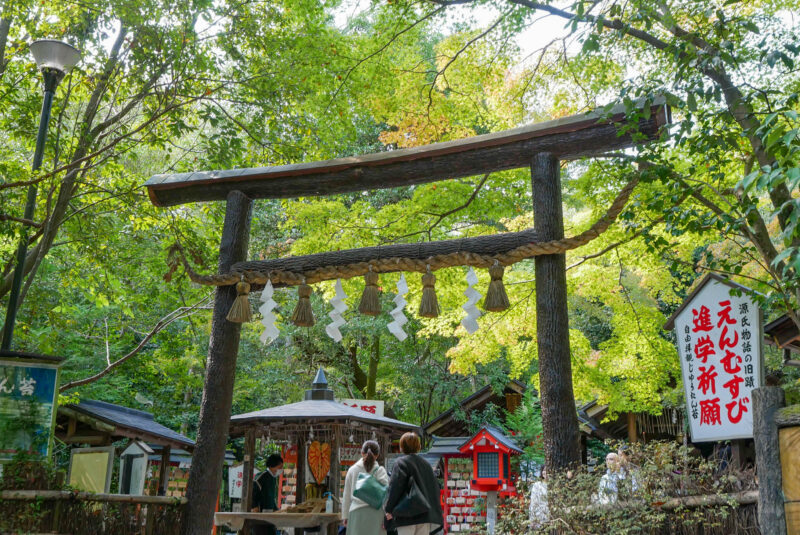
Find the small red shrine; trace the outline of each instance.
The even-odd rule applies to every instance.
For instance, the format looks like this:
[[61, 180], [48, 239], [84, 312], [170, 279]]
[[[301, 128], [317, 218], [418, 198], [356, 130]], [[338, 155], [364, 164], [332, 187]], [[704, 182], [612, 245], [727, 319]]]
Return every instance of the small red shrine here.
[[507, 497], [516, 494], [515, 482], [517, 474], [511, 472], [510, 457], [523, 452], [515, 442], [498, 429], [486, 426], [472, 437], [434, 437], [430, 450], [422, 455], [435, 467], [439, 467], [443, 482], [441, 500], [445, 521], [444, 530], [446, 534], [483, 532], [486, 528], [480, 525], [492, 523], [496, 517], [496, 497]]
[[494, 491], [499, 492], [514, 491], [510, 466], [510, 456], [523, 453], [513, 440], [508, 437], [498, 429], [486, 425], [475, 435], [461, 446], [458, 451], [472, 457], [473, 474], [470, 487], [474, 490], [489, 492]]

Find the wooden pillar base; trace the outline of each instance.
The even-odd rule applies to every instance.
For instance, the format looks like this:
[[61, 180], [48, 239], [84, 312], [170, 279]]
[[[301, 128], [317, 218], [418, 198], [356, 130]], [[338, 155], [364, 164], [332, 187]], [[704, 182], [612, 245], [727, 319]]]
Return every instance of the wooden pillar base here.
[[756, 467], [759, 484], [758, 509], [758, 522], [761, 533], [773, 535], [786, 535], [786, 524], [782, 486], [782, 472], [778, 429], [775, 420], [775, 412], [784, 405], [784, 390], [779, 387], [761, 387], [753, 390], [753, 429], [756, 452]]

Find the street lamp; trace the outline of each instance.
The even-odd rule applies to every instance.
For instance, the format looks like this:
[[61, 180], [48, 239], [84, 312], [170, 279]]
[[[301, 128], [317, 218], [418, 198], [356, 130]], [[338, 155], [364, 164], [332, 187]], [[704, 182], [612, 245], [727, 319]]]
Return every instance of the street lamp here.
[[[53, 98], [58, 85], [66, 73], [70, 71], [80, 59], [80, 51], [71, 45], [57, 40], [44, 39], [33, 42], [30, 46], [31, 51], [44, 79], [44, 95], [32, 168], [34, 172], [40, 168], [43, 158]], [[24, 269], [28, 238], [26, 230], [24, 226], [17, 253], [17, 260], [8, 303], [4, 332], [1, 349], [6, 351], [10, 349]], [[36, 183], [29, 186], [24, 214], [24, 220], [33, 220], [37, 190]]]

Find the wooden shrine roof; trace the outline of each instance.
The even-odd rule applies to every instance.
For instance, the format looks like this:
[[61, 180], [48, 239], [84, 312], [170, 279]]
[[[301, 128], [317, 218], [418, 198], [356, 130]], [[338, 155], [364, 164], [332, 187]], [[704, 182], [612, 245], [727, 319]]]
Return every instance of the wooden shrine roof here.
[[60, 366], [66, 358], [64, 357], [41, 354], [22, 351], [8, 350], [0, 350], [0, 359], [19, 361], [25, 363], [29, 363], [50, 364]]
[[[516, 380], [512, 380], [507, 384], [502, 393], [496, 393], [491, 385], [487, 385], [459, 402], [458, 406], [465, 412], [480, 411], [490, 404], [494, 404], [502, 408], [508, 408], [506, 394], [513, 394], [522, 395], [526, 389], [526, 385]], [[424, 425], [425, 432], [429, 435], [435, 435], [440, 439], [444, 437], [461, 437], [469, 434], [466, 423], [455, 418], [456, 406], [440, 414]]]
[[800, 353], [800, 333], [794, 323], [788, 315], [784, 315], [764, 326], [764, 339], [768, 344], [773, 345], [781, 349], [787, 349], [794, 352]]
[[241, 436], [248, 427], [267, 426], [271, 424], [280, 424], [269, 432], [276, 438], [284, 427], [288, 434], [292, 434], [287, 425], [291, 424], [303, 426], [326, 424], [342, 424], [356, 422], [369, 426], [386, 430], [390, 430], [394, 435], [410, 431], [419, 432], [419, 427], [413, 424], [382, 416], [374, 415], [360, 409], [353, 408], [335, 401], [334, 400], [308, 400], [232, 416], [230, 420], [230, 437]]
[[[160, 445], [167, 445], [192, 451], [195, 445], [194, 441], [156, 422], [152, 414], [147, 412], [105, 402], [92, 400], [82, 400], [77, 404], [70, 404], [58, 407], [56, 433], [60, 440], [69, 443], [85, 443], [90, 444], [109, 443], [120, 438], [129, 438]], [[85, 428], [70, 432], [70, 419]]]
[[[304, 196], [320, 196], [367, 190], [391, 188], [529, 166], [532, 155], [538, 152], [548, 152], [562, 160], [593, 156], [631, 146], [637, 143], [621, 128], [627, 124], [624, 107], [617, 107], [607, 112], [602, 109], [498, 132], [417, 147], [321, 161], [263, 167], [153, 175], [145, 184], [153, 205], [164, 206], [226, 199], [228, 193], [236, 189], [251, 198], [288, 198]], [[640, 114], [638, 129], [648, 140], [657, 137], [661, 128], [669, 122], [669, 109], [661, 97], [648, 105], [647, 112]], [[644, 101], [638, 107], [645, 109]]]
[[471, 443], [474, 445], [487, 435], [494, 439], [498, 443], [503, 446], [512, 453], [520, 454], [524, 452], [513, 438], [505, 434], [502, 430], [490, 425], [484, 425], [479, 431], [469, 438], [458, 448], [461, 453], [468, 453], [467, 446]]

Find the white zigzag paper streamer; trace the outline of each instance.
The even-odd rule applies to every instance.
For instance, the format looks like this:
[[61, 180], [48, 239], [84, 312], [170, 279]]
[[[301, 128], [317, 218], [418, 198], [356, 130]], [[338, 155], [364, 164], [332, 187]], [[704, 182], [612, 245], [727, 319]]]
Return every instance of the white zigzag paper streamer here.
[[272, 283], [268, 281], [261, 293], [261, 300], [263, 303], [259, 309], [262, 316], [261, 322], [265, 328], [260, 337], [262, 343], [267, 344], [276, 339], [279, 335], [279, 331], [275, 324], [277, 319], [276, 315], [272, 311], [277, 305], [273, 298], [274, 290]]
[[346, 323], [341, 315], [349, 308], [345, 302], [347, 296], [342, 287], [341, 280], [337, 279], [335, 286], [335, 295], [330, 301], [333, 310], [328, 314], [332, 322], [326, 326], [326, 332], [334, 341], [339, 342], [343, 339], [339, 328]]
[[477, 321], [481, 314], [476, 305], [482, 296], [473, 286], [478, 283], [478, 279], [472, 267], [469, 268], [466, 277], [468, 287], [464, 294], [468, 299], [467, 303], [462, 306], [467, 315], [462, 319], [461, 324], [469, 334], [476, 332], [479, 327]]
[[407, 339], [407, 333], [403, 330], [403, 326], [409, 321], [404, 314], [404, 309], [407, 304], [404, 296], [409, 290], [404, 274], [402, 274], [397, 283], [397, 294], [393, 301], [397, 307], [390, 312], [390, 314], [394, 320], [388, 324], [389, 331], [400, 341]]

